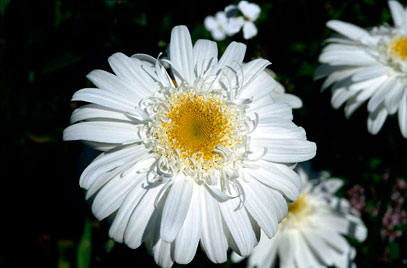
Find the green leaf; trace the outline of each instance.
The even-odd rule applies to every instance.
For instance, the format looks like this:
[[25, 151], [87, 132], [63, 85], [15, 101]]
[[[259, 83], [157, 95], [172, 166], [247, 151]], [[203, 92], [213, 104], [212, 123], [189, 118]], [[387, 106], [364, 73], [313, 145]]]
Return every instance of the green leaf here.
[[77, 268], [86, 268], [90, 267], [91, 257], [91, 229], [92, 231], [91, 221], [87, 218], [85, 221], [83, 234], [78, 245], [77, 252]]

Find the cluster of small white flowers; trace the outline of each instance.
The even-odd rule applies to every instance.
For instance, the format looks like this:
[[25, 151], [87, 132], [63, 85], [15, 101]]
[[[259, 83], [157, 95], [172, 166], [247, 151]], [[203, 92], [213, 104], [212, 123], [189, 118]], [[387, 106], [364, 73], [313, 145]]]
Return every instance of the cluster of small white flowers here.
[[214, 16], [207, 16], [204, 21], [204, 24], [207, 30], [211, 32], [213, 39], [220, 41], [225, 39], [228, 36], [232, 36], [238, 33], [243, 28], [243, 35], [244, 39], [250, 39], [257, 35], [257, 28], [254, 23], [260, 15], [261, 9], [257, 4], [246, 1], [240, 1], [238, 5], [229, 5], [222, 11], [217, 12]]

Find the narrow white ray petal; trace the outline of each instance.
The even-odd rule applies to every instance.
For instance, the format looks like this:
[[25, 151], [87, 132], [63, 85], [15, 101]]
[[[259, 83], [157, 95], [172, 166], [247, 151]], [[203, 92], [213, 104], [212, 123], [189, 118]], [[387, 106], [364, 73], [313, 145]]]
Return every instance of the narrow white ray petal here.
[[269, 118], [272, 120], [276, 118], [287, 121], [291, 121], [293, 118], [292, 110], [288, 104], [284, 103], [274, 103], [270, 104], [269, 102], [269, 104], [257, 107], [257, 106], [253, 107], [249, 107], [248, 113], [257, 113], [262, 120], [268, 120], [265, 118]]
[[327, 226], [331, 226], [331, 228], [342, 234], [351, 236], [355, 238], [359, 241], [365, 241], [367, 234], [367, 230], [363, 223], [360, 219], [350, 215], [346, 215], [346, 218], [331, 214], [329, 215], [324, 215], [324, 217], [320, 217], [320, 224]]
[[402, 134], [404, 138], [407, 138], [407, 90], [406, 87], [403, 95], [400, 101], [398, 115], [398, 120], [400, 129]]
[[349, 38], [356, 41], [360, 41], [365, 44], [375, 44], [375, 41], [369, 33], [365, 30], [355, 25], [337, 20], [330, 20], [332, 21], [328, 21], [327, 26], [328, 27]]
[[[248, 211], [269, 238], [273, 237], [277, 231], [278, 221], [274, 206], [269, 197], [262, 187], [254, 180], [252, 180], [247, 183], [244, 183], [244, 187], [246, 196], [245, 202], [245, 206]], [[286, 206], [285, 202], [281, 205]]]
[[126, 229], [124, 235], [124, 241], [129, 247], [134, 249], [140, 246], [148, 234], [146, 229], [153, 216], [153, 213], [157, 211], [157, 208], [155, 207], [155, 203], [157, 195], [160, 191], [163, 186], [162, 184], [157, 186], [151, 186], [146, 183], [142, 186], [148, 189], [140, 200], [132, 213], [130, 218]]
[[200, 192], [201, 200], [202, 218], [201, 241], [201, 245], [210, 260], [215, 263], [221, 263], [227, 261], [227, 251], [228, 245], [223, 228], [222, 218], [219, 207], [218, 202], [201, 186]]
[[382, 76], [366, 80], [359, 82], [353, 83], [349, 88], [349, 90], [354, 91], [365, 91], [369, 89], [370, 88], [376, 88], [387, 79], [387, 75], [384, 75]]
[[233, 241], [237, 248], [233, 248], [239, 255], [244, 256], [248, 256], [254, 247], [257, 243], [256, 237], [248, 215], [246, 210], [243, 206], [239, 208], [240, 202], [239, 198], [234, 198], [220, 203], [219, 205], [222, 216], [225, 223], [225, 228], [228, 228], [230, 234]]
[[319, 226], [318, 231], [314, 233], [321, 237], [319, 238], [324, 240], [326, 244], [327, 244], [336, 250], [343, 254], [348, 252], [350, 248], [350, 246], [346, 239], [335, 231], [329, 230], [329, 227], [325, 226]]
[[333, 92], [331, 100], [331, 104], [333, 107], [333, 108], [337, 109], [345, 103], [349, 98], [355, 94], [355, 93], [350, 91], [346, 88], [338, 88], [333, 91]]
[[109, 143], [120, 144], [131, 141], [136, 141], [141, 139], [138, 135], [139, 126], [131, 124], [119, 122], [111, 122], [95, 121], [93, 122], [83, 122], [72, 125], [65, 129], [63, 133], [63, 139], [67, 141], [68, 140], [85, 140], [105, 143]]
[[259, 164], [263, 165], [255, 170], [247, 170], [247, 175], [257, 180], [265, 185], [283, 193], [289, 200], [294, 201], [299, 197], [301, 185], [301, 182], [298, 182], [299, 178], [294, 176], [289, 176], [281, 170], [275, 164], [268, 162], [263, 161]]
[[292, 163], [305, 161], [310, 159], [314, 157], [316, 153], [316, 147], [315, 143], [306, 140], [298, 139], [283, 139], [269, 138], [265, 137], [263, 138], [253, 138], [252, 142], [253, 142], [256, 147], [264, 147], [268, 149], [264, 159], [269, 161], [281, 163]]
[[182, 78], [186, 80], [188, 83], [192, 84], [195, 78], [194, 71], [194, 67], [193, 50], [191, 38], [190, 34], [186, 26], [180, 25], [182, 26], [177, 26], [173, 28], [171, 33], [170, 50], [169, 48], [170, 54], [170, 60], [177, 68], [181, 73]]
[[388, 72], [389, 68], [381, 64], [376, 64], [362, 69], [356, 72], [352, 77], [352, 81], [356, 82], [379, 77], [384, 75]]
[[239, 97], [241, 99], [251, 98], [255, 102], [259, 100], [269, 94], [271, 94], [276, 87], [278, 83], [265, 71], [260, 71], [261, 68], [265, 68], [269, 62], [263, 61], [257, 61], [256, 64], [258, 68], [257, 69], [258, 72], [254, 73], [250, 76], [248, 76], [249, 80], [243, 74], [243, 82], [246, 86], [242, 91]]
[[[133, 188], [126, 197], [121, 206], [109, 230], [109, 236], [116, 241], [120, 243], [124, 242], [124, 235], [129, 225], [129, 221], [132, 214], [134, 210], [137, 206], [140, 201], [144, 196], [147, 190], [141, 182]], [[140, 174], [140, 176], [145, 176], [144, 174]], [[152, 212], [150, 208], [150, 216]], [[148, 219], [148, 214], [147, 217]]]
[[171, 243], [168, 243], [160, 239], [153, 245], [152, 250], [153, 248], [153, 253], [154, 259], [158, 266], [162, 267], [163, 268], [171, 268], [174, 262], [171, 257]]
[[293, 109], [298, 109], [302, 107], [303, 105], [302, 100], [298, 97], [292, 94], [284, 93], [282, 94], [273, 94], [273, 97], [272, 97], [275, 102], [279, 102], [286, 103]]
[[348, 65], [352, 66], [367, 65], [376, 63], [375, 59], [363, 50], [355, 49], [351, 51], [344, 51], [338, 50], [340, 51], [331, 50], [320, 53], [319, 60], [321, 63], [326, 63], [335, 66]]
[[388, 113], [392, 114], [396, 113], [400, 103], [400, 99], [401, 99], [406, 90], [406, 86], [404, 82], [403, 84], [399, 79], [395, 79], [396, 81], [393, 88], [389, 91], [384, 101], [384, 104]]
[[313, 250], [313, 252], [325, 265], [330, 266], [333, 264], [332, 257], [332, 255], [329, 249], [320, 237], [316, 233], [319, 231], [310, 230], [302, 232], [306, 242]]
[[396, 82], [396, 79], [387, 79], [376, 91], [370, 99], [367, 107], [369, 112], [373, 112], [381, 105], [388, 93], [394, 86]]
[[402, 5], [397, 1], [394, 1], [392, 0], [388, 2], [391, 13], [394, 23], [395, 26], [401, 26], [406, 20], [405, 11]]
[[101, 188], [101, 189], [97, 194], [93, 202], [92, 207], [92, 211], [94, 215], [98, 220], [102, 220], [114, 212], [120, 207], [128, 192], [136, 185], [141, 181], [143, 177], [139, 176], [122, 176], [118, 174]]
[[173, 183], [171, 187], [163, 209], [163, 215], [162, 215], [160, 231], [161, 239], [169, 243], [174, 241], [186, 218], [192, 195], [194, 181], [190, 178], [178, 174], [177, 178], [173, 178]]
[[243, 61], [246, 50], [246, 46], [242, 43], [234, 42], [234, 41], [229, 44], [229, 45], [223, 54], [218, 63], [217, 69], [215, 69], [215, 73], [216, 72], [220, 69], [226, 67], [226, 66], [235, 70], [238, 70]]
[[137, 103], [143, 98], [148, 96], [148, 93], [138, 90], [133, 90], [132, 84], [125, 80], [118, 78], [117, 76], [105, 71], [101, 70], [94, 70], [88, 74], [87, 77], [91, 82], [99, 88], [118, 94], [125, 96], [131, 101]]
[[346, 104], [344, 109], [345, 113], [345, 115], [348, 119], [363, 103], [362, 101], [358, 101], [357, 96], [359, 95], [356, 95], [348, 100]]
[[133, 103], [131, 100], [127, 99], [119, 94], [114, 93], [109, 91], [95, 88], [85, 88], [75, 92], [72, 98], [72, 101], [82, 101], [96, 104], [127, 113], [138, 116], [135, 109], [136, 103]]
[[324, 265], [319, 262], [311, 251], [310, 247], [308, 246], [302, 233], [303, 232], [300, 232], [297, 238], [297, 244], [298, 250], [296, 251], [298, 258], [299, 259], [303, 260], [304, 265], [308, 264], [309, 265], [305, 267], [311, 267], [320, 268], [325, 267]]
[[184, 224], [178, 234], [176, 239], [174, 243], [174, 251], [173, 253], [175, 261], [180, 264], [187, 264], [191, 262], [195, 255], [200, 239], [202, 219], [201, 214], [201, 207], [200, 186], [195, 183], [193, 185], [193, 194], [188, 211]]
[[263, 235], [258, 245], [248, 259], [247, 266], [251, 268], [258, 267], [273, 267], [276, 261], [277, 251], [278, 253], [278, 248], [281, 242], [281, 236], [277, 235], [271, 239], [269, 239]]
[[116, 53], [107, 59], [113, 70], [117, 75], [120, 78], [126, 81], [133, 86], [133, 91], [136, 91], [140, 96], [147, 97], [149, 96], [159, 89], [159, 88], [155, 82], [144, 70], [135, 60], [128, 57], [122, 53]]
[[71, 124], [78, 123], [76, 122], [87, 120], [97, 120], [116, 121], [114, 120], [123, 121], [129, 121], [129, 123], [137, 123], [142, 122], [133, 117], [132, 119], [131, 115], [127, 115], [122, 112], [105, 107], [100, 105], [94, 104], [89, 104], [81, 106], [75, 109], [72, 114], [70, 120]]
[[278, 253], [280, 262], [280, 266], [286, 268], [290, 267], [294, 267], [294, 253], [297, 249], [296, 248], [297, 244], [293, 236], [294, 236], [294, 232], [288, 232], [284, 234], [284, 238], [280, 239], [280, 243], [278, 249]]
[[314, 188], [314, 192], [316, 190], [318, 191], [327, 192], [331, 194], [333, 194], [338, 190], [341, 188], [344, 183], [343, 180], [334, 178], [330, 178], [320, 183], [319, 185]]
[[217, 45], [214, 41], [199, 39], [195, 44], [193, 48], [193, 52], [194, 66], [196, 74], [196, 77], [200, 77], [204, 75], [208, 70], [217, 64], [218, 60], [218, 50]]
[[269, 118], [260, 118], [258, 125], [255, 131], [251, 135], [251, 137], [256, 137], [260, 138], [262, 137], [282, 139], [286, 138], [289, 139], [305, 139], [306, 137], [305, 130], [301, 127], [296, 126], [294, 123], [285, 121], [267, 120]]

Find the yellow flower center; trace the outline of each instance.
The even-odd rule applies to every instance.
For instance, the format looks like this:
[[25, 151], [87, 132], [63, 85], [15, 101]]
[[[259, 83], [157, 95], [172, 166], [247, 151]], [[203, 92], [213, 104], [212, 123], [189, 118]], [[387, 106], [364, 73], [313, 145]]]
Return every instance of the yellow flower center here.
[[293, 228], [291, 227], [297, 228], [297, 227], [307, 223], [307, 216], [311, 214], [314, 208], [306, 194], [301, 194], [299, 198], [293, 203], [292, 204], [288, 204], [288, 211], [287, 216], [283, 219], [282, 224], [282, 228]]
[[407, 37], [397, 37], [391, 42], [390, 47], [391, 51], [393, 56], [395, 56], [403, 61], [407, 59]]
[[219, 148], [226, 148], [233, 151], [240, 139], [236, 129], [239, 118], [236, 108], [228, 104], [218, 95], [214, 93], [203, 94], [201, 95], [193, 91], [188, 91], [181, 93], [175, 93], [168, 98], [166, 102], [167, 109], [163, 114], [165, 119], [161, 121], [160, 131], [158, 137], [162, 144], [167, 144], [169, 151], [176, 151], [180, 159], [187, 165], [196, 165], [195, 161], [199, 161], [204, 164], [201, 168], [207, 169], [214, 166], [222, 159], [222, 155], [218, 151]]

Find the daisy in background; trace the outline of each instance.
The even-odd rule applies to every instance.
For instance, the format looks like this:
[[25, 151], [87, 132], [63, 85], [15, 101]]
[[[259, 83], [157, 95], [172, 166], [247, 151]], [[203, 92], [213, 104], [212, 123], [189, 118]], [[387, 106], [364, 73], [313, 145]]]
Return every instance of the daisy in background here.
[[[172, 29], [168, 59], [157, 59], [144, 54], [137, 54], [130, 57], [118, 52], [108, 59], [115, 74], [100, 70], [93, 71], [87, 76], [97, 88], [83, 88], [74, 94], [72, 100], [89, 102], [74, 111], [71, 118], [72, 125], [64, 130], [63, 140], [82, 140], [88, 145], [103, 152], [82, 172], [79, 185], [87, 190], [86, 197], [93, 199], [92, 212], [98, 220], [114, 217], [108, 234], [117, 242], [123, 242], [132, 248], [138, 248], [143, 242], [159, 266], [170, 267], [174, 262], [185, 264], [193, 259], [199, 243], [211, 261], [217, 263], [226, 262], [229, 247], [242, 256], [248, 256], [258, 241], [261, 231], [270, 239], [275, 233], [279, 222], [285, 217], [287, 210], [286, 200], [295, 201], [299, 196], [302, 183], [300, 177], [293, 169], [296, 163], [313, 158], [316, 152], [315, 143], [307, 141], [304, 129], [292, 123], [292, 110], [288, 104], [274, 101], [268, 97], [276, 87], [276, 82], [265, 70], [270, 61], [259, 59], [243, 63], [246, 47], [243, 43], [232, 42], [218, 61], [217, 43], [207, 40], [198, 40], [193, 46], [188, 29], [184, 26], [177, 26]], [[164, 69], [164, 62], [171, 70]]]
[[[297, 201], [289, 205], [287, 217], [280, 223], [277, 234], [271, 239], [262, 234], [259, 244], [254, 249], [247, 262], [247, 267], [273, 267], [279, 259], [280, 267], [345, 267], [353, 267], [353, 260], [356, 254], [354, 249], [346, 240], [343, 235], [355, 238], [359, 241], [365, 241], [367, 230], [356, 211], [351, 209], [347, 200], [335, 197], [334, 194], [344, 183], [339, 179], [330, 178], [328, 173], [322, 172], [318, 179], [308, 180], [308, 174], [302, 169], [298, 169], [303, 183], [301, 194]], [[233, 252], [232, 260], [237, 263], [244, 258]]]
[[322, 65], [316, 70], [315, 77], [317, 79], [326, 77], [322, 89], [332, 86], [333, 95], [331, 101], [333, 107], [338, 108], [345, 103], [345, 113], [347, 118], [368, 99], [367, 108], [369, 112], [367, 125], [370, 134], [377, 134], [382, 127], [388, 115], [398, 113], [399, 126], [403, 137], [407, 139], [407, 11], [398, 1], [388, 1], [395, 27], [385, 25], [366, 30], [352, 24], [336, 20], [328, 21], [327, 26], [341, 35], [326, 40], [329, 44], [324, 49], [319, 58]]
[[223, 12], [219, 11], [215, 16], [209, 16], [205, 18], [204, 24], [207, 30], [211, 32], [213, 38], [218, 41], [223, 40], [228, 36], [232, 36], [237, 33], [243, 28], [243, 35], [244, 39], [250, 39], [257, 35], [258, 31], [254, 23], [258, 18], [262, 9], [258, 5], [254, 3], [250, 3], [246, 1], [240, 1], [238, 5], [230, 5], [225, 8]]

